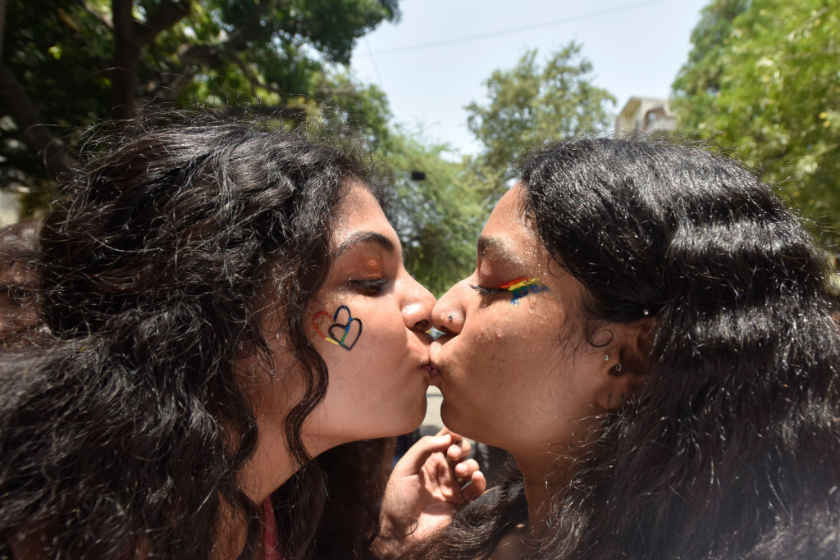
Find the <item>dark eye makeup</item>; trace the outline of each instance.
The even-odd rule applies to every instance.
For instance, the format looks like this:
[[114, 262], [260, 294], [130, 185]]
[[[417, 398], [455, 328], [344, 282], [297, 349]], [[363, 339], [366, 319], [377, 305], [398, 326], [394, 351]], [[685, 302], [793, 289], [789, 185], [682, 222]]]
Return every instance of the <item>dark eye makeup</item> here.
[[368, 279], [351, 279], [346, 282], [345, 285], [357, 290], [367, 295], [375, 295], [381, 292], [383, 287], [388, 283], [389, 279], [382, 277], [384, 278]]
[[490, 296], [504, 292], [507, 292], [507, 290], [502, 288], [490, 288], [478, 285], [471, 285], [470, 287], [478, 292], [482, 296]]

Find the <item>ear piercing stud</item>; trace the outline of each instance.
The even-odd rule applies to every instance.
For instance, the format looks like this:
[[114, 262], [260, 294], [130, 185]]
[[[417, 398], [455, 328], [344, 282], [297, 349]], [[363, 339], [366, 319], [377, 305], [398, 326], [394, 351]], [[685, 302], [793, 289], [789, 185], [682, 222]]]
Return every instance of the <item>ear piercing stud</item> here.
[[648, 309], [643, 309], [642, 311], [642, 315], [645, 316], [649, 316], [650, 312]]
[[610, 357], [609, 354], [605, 354], [604, 357], [604, 361], [609, 361]]
[[622, 365], [620, 362], [616, 364], [615, 368], [616, 372], [620, 372], [622, 369]]

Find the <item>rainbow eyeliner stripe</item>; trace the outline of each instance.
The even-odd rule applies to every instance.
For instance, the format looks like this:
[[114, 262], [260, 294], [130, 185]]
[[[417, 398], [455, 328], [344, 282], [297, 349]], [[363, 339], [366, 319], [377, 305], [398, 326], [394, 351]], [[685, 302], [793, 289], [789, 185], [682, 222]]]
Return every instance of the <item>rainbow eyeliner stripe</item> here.
[[539, 284], [539, 278], [530, 278], [522, 276], [494, 287], [493, 289], [510, 291], [513, 295], [511, 302], [513, 304], [517, 304], [518, 300], [530, 294], [533, 294], [550, 290], [547, 286]]
[[512, 280], [508, 282], [494, 287], [493, 289], [500, 289], [504, 290], [513, 291], [520, 288], [537, 283], [540, 280], [537, 278], [528, 278], [523, 276]]

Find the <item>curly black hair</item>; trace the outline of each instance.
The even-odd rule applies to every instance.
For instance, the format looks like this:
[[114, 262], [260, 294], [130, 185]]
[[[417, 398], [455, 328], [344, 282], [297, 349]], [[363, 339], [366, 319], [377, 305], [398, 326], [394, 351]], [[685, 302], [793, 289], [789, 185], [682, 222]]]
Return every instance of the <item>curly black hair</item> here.
[[[363, 558], [378, 530], [378, 494], [381, 490], [382, 442], [358, 442], [338, 447], [312, 460], [301, 441], [301, 424], [326, 394], [328, 367], [307, 338], [303, 311], [324, 280], [330, 265], [331, 219], [351, 179], [366, 185], [381, 202], [384, 194], [370, 174], [370, 162], [349, 143], [285, 131], [269, 123], [228, 122], [209, 115], [187, 115], [167, 124], [143, 122], [97, 145], [83, 168], [63, 182], [67, 196], [47, 215], [40, 236], [40, 313], [54, 340], [26, 350], [4, 352], [0, 361], [0, 534], [10, 538], [41, 535], [47, 557], [109, 560], [133, 558], [211, 558], [223, 509], [248, 525], [247, 541], [238, 558], [250, 559], [259, 542], [261, 523], [258, 507], [244, 494], [237, 476], [256, 448], [258, 432], [253, 409], [237, 378], [236, 363], [253, 354], [272, 364], [265, 338], [279, 333], [261, 333], [261, 311], [269, 300], [283, 310], [278, 330], [305, 373], [306, 393], [286, 417], [286, 440], [299, 471], [272, 497], [286, 559], [342, 557]], [[12, 553], [0, 543], [0, 555]]]
[[[634, 397], [596, 424], [600, 428], [577, 458], [574, 475], [566, 487], [555, 488], [546, 505], [549, 521], [528, 557], [585, 560], [827, 559], [840, 557], [840, 340], [827, 285], [828, 261], [772, 189], [733, 162], [694, 148], [644, 140], [582, 139], [555, 144], [531, 156], [521, 168], [522, 209], [557, 262], [586, 287], [581, 307], [587, 332], [655, 317], [648, 383]], [[447, 529], [408, 557], [446, 559], [487, 558], [502, 536], [528, 517], [520, 474], [511, 476], [497, 491], [467, 510]]]

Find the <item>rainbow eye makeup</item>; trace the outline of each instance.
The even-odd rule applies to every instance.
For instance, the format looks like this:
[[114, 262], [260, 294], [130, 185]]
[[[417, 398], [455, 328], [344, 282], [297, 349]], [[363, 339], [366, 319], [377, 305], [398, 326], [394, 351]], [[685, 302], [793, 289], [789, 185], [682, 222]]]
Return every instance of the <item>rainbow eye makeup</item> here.
[[523, 276], [514, 279], [494, 287], [488, 288], [476, 285], [471, 287], [477, 291], [482, 295], [486, 296], [501, 293], [507, 291], [513, 294], [511, 304], [518, 304], [518, 300], [523, 298], [530, 294], [534, 294], [544, 291], [549, 291], [548, 287], [539, 283], [539, 278], [531, 278]]

